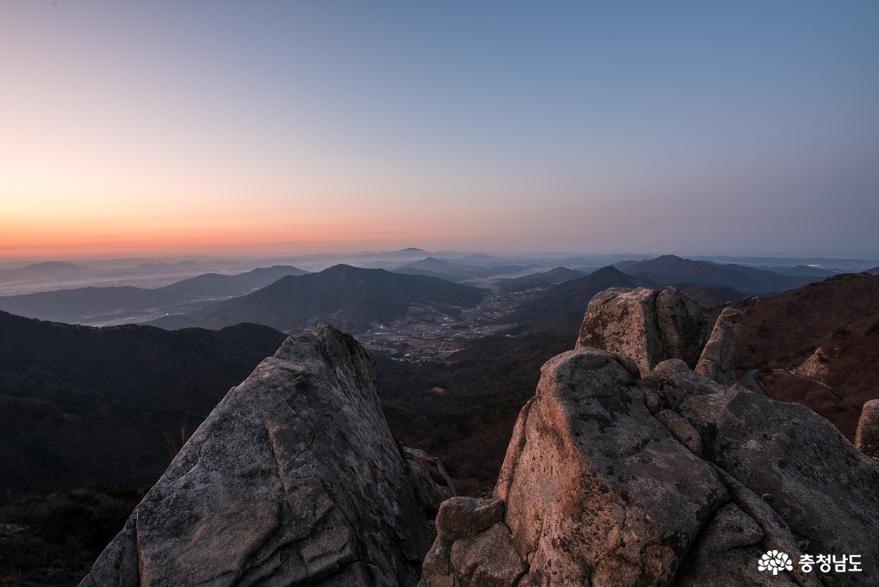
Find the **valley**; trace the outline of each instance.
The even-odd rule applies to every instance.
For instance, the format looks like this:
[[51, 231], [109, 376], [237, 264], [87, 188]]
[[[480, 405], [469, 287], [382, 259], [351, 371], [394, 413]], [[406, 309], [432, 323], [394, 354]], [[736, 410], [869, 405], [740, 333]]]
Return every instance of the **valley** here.
[[493, 293], [474, 307], [465, 309], [457, 314], [447, 314], [427, 306], [415, 304], [401, 317], [390, 322], [374, 325], [362, 332], [357, 333], [358, 339], [371, 350], [385, 354], [394, 359], [409, 361], [443, 360], [485, 336], [514, 336], [507, 333], [517, 325], [510, 316], [524, 304], [538, 298], [547, 288], [533, 288], [522, 292]]

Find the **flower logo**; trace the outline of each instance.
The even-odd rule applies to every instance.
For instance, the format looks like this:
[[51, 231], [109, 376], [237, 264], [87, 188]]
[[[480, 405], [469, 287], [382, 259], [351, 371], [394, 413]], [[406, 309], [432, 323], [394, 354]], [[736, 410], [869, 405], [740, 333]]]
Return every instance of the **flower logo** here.
[[793, 567], [789, 556], [784, 552], [776, 550], [770, 550], [763, 554], [758, 562], [758, 571], [771, 571], [773, 575], [777, 575], [779, 571], [791, 571]]

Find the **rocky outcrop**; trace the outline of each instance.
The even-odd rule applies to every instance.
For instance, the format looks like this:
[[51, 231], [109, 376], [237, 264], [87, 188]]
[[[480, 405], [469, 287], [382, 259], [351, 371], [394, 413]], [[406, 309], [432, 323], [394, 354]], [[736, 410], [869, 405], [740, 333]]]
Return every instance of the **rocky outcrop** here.
[[442, 502], [450, 498], [456, 494], [453, 482], [439, 459], [431, 456], [419, 449], [404, 447], [403, 454], [410, 480], [414, 490], [416, 499], [421, 507], [425, 516], [431, 519], [436, 515]]
[[743, 313], [739, 310], [731, 307], [727, 307], [722, 310], [715, 323], [714, 327], [695, 368], [696, 372], [718, 382], [728, 384], [733, 383], [735, 379], [735, 343], [742, 329]]
[[443, 503], [436, 520], [437, 538], [424, 564], [421, 585], [433, 587], [471, 586], [499, 587], [515, 584], [527, 569], [513, 545], [510, 529], [504, 522], [504, 503], [496, 499], [479, 499], [467, 497], [455, 497]]
[[414, 585], [418, 578], [421, 559], [428, 545], [421, 511], [438, 499], [430, 485], [431, 475], [418, 458], [406, 458], [389, 431], [376, 391], [372, 366], [364, 350], [352, 338], [326, 326], [309, 335], [288, 338], [274, 356], [264, 360], [244, 382], [229, 391], [172, 462], [167, 471], [139, 504], [122, 530], [101, 555], [81, 586], [195, 585]]
[[611, 288], [597, 294], [589, 302], [577, 342], [577, 348], [584, 347], [600, 348], [628, 356], [635, 360], [642, 374], [646, 374], [660, 361], [670, 358], [680, 358], [690, 365], [695, 365], [704, 344], [706, 326], [704, 313], [699, 305], [674, 287], [669, 286], [660, 291], [644, 288]]
[[867, 401], [863, 404], [855, 438], [855, 446], [861, 450], [866, 455], [879, 459], [879, 399]]
[[807, 358], [799, 365], [792, 370], [793, 374], [815, 379], [821, 382], [827, 379], [831, 372], [830, 367], [831, 360], [827, 353], [823, 348], [819, 347]]
[[[649, 585], [869, 585], [869, 573], [879, 562], [879, 545], [871, 538], [879, 522], [879, 465], [859, 452], [828, 422], [804, 406], [778, 402], [737, 385], [726, 387], [694, 372], [681, 360], [664, 361], [643, 378], [629, 358], [603, 350], [580, 348], [555, 357], [544, 365], [536, 395], [521, 410], [491, 501], [445, 502], [437, 519], [438, 536], [425, 561], [421, 586], [485, 585], [509, 586], [556, 585], [632, 586]], [[801, 554], [861, 553], [864, 573], [804, 573], [796, 564]], [[757, 561], [768, 550], [784, 551], [794, 562], [793, 568], [774, 576], [758, 569]]]

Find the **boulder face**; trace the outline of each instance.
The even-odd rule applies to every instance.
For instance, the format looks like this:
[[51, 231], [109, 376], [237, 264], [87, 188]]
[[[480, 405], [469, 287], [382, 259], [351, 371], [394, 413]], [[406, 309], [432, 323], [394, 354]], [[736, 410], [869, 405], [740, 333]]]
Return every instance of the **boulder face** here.
[[855, 440], [855, 446], [867, 455], [879, 459], [879, 399], [865, 402], [862, 408], [861, 415], [858, 424]]
[[138, 505], [122, 531], [103, 552], [81, 586], [196, 585], [414, 585], [418, 580], [420, 561], [428, 546], [422, 512], [431, 506], [417, 501], [415, 485], [431, 498], [430, 472], [407, 460], [390, 433], [376, 391], [372, 366], [363, 348], [350, 337], [324, 325], [312, 335], [289, 337], [272, 357], [265, 359], [243, 383], [230, 390], [175, 458], [166, 472]]
[[708, 341], [703, 350], [694, 371], [718, 382], [729, 384], [735, 382], [735, 344], [743, 326], [743, 312], [731, 307], [726, 307], [721, 312], [716, 321]]
[[[490, 585], [494, 586], [571, 585], [616, 586], [665, 585], [855, 585], [868, 583], [879, 562], [879, 543], [872, 539], [879, 520], [879, 463], [856, 450], [831, 424], [804, 406], [781, 403], [737, 385], [726, 387], [694, 372], [681, 360], [663, 361], [643, 378], [629, 357], [594, 348], [580, 348], [555, 357], [544, 365], [536, 394], [521, 411], [491, 500], [444, 503], [437, 518], [438, 536], [425, 561], [421, 586]], [[795, 564], [802, 554], [861, 553], [864, 573], [805, 573]], [[774, 576], [757, 568], [760, 557], [769, 550], [785, 551], [794, 562], [793, 569]]]
[[421, 506], [425, 517], [431, 519], [436, 515], [442, 502], [450, 498], [456, 494], [453, 482], [439, 459], [428, 455], [423, 451], [419, 449], [404, 447], [403, 452], [408, 474], [415, 493], [416, 499]]
[[657, 363], [670, 358], [680, 358], [691, 366], [695, 365], [705, 340], [706, 322], [703, 310], [697, 303], [675, 288], [670, 286], [658, 291], [646, 288], [611, 288], [597, 294], [589, 302], [577, 341], [577, 348], [584, 347], [600, 348], [628, 356], [635, 360], [642, 375], [648, 373]]

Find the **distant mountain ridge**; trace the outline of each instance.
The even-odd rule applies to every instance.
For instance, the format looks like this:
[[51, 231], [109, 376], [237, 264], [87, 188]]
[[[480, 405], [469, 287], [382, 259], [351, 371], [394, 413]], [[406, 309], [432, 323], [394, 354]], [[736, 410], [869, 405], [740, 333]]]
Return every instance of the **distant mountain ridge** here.
[[231, 275], [208, 273], [180, 281], [157, 289], [162, 291], [189, 298], [207, 298], [230, 297], [241, 295], [268, 285], [283, 277], [290, 276], [305, 275], [307, 271], [291, 266], [278, 265], [267, 267], [261, 267], [242, 273]]
[[703, 283], [679, 282], [672, 285], [690, 297], [701, 305], [709, 308], [727, 303], [732, 303], [737, 302], [745, 298], [748, 294], [728, 286]]
[[826, 276], [788, 276], [756, 268], [732, 264], [719, 264], [706, 261], [696, 261], [679, 257], [675, 255], [663, 255], [652, 259], [640, 261], [627, 261], [618, 263], [614, 266], [630, 275], [644, 279], [661, 286], [682, 282], [697, 283], [707, 283], [726, 286], [748, 293], [762, 293], [782, 291], [795, 288], [820, 279]]
[[4, 297], [0, 297], [0, 310], [27, 317], [69, 323], [99, 324], [137, 315], [152, 309], [167, 307], [169, 312], [176, 306], [204, 299], [220, 299], [242, 295], [269, 284], [284, 276], [306, 274], [304, 270], [288, 266], [272, 266], [233, 275], [210, 273], [201, 275], [158, 288], [141, 288], [129, 286], [90, 287], [67, 289]]
[[44, 261], [30, 264], [19, 268], [0, 270], [0, 281], [7, 281], [33, 279], [43, 279], [69, 276], [90, 271], [85, 267], [74, 263], [59, 261]]
[[434, 257], [429, 257], [395, 268], [393, 272], [408, 274], [429, 276], [454, 281], [460, 281], [477, 278], [485, 278], [494, 276], [518, 274], [541, 266], [537, 264], [517, 264], [513, 263], [485, 264], [486, 256], [480, 255], [471, 255], [466, 257], [449, 259]]
[[457, 313], [462, 308], [475, 306], [487, 296], [488, 291], [427, 276], [402, 274], [379, 269], [367, 269], [344, 265], [337, 265], [316, 273], [282, 278], [268, 286], [250, 294], [210, 305], [185, 316], [171, 316], [152, 322], [157, 326], [168, 328], [195, 326], [218, 328], [241, 322], [250, 322], [267, 325], [280, 330], [301, 329], [326, 320], [339, 328], [359, 332], [375, 323], [391, 321], [404, 315], [413, 304], [423, 304], [448, 313]]
[[841, 273], [839, 271], [805, 265], [797, 265], [793, 266], [761, 266], [757, 268], [786, 276], [799, 277], [806, 277], [825, 278]]
[[552, 286], [535, 299], [525, 304], [513, 313], [508, 319], [519, 324], [519, 328], [531, 332], [542, 332], [560, 335], [576, 331], [589, 301], [595, 294], [611, 287], [630, 287], [651, 286], [648, 282], [635, 276], [629, 275], [612, 266], [607, 266], [585, 276]]
[[544, 272], [534, 273], [521, 277], [500, 279], [495, 284], [500, 292], [505, 293], [518, 292], [537, 287], [545, 287], [561, 283], [585, 276], [586, 272], [575, 270], [560, 266]]

